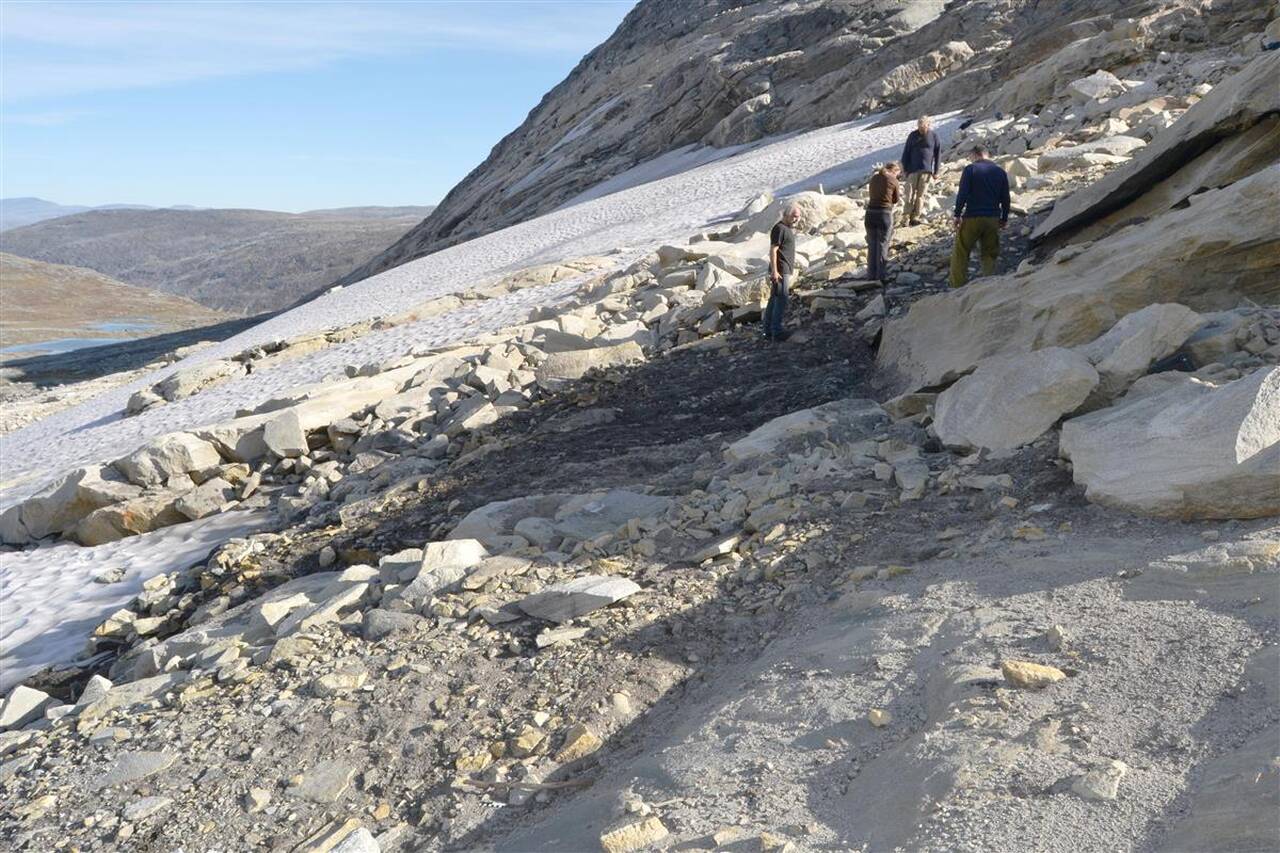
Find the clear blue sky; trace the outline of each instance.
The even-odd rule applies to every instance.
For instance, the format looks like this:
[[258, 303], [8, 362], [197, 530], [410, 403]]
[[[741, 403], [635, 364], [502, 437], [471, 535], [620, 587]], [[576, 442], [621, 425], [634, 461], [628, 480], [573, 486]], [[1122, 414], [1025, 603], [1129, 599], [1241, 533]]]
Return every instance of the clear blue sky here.
[[423, 2], [345, 3], [279, 2], [57, 3], [4, 0], [0, 4], [0, 197], [37, 196], [66, 204], [127, 203], [302, 210], [331, 206], [433, 204], [476, 165], [583, 56], [612, 32], [635, 0], [427, 0]]

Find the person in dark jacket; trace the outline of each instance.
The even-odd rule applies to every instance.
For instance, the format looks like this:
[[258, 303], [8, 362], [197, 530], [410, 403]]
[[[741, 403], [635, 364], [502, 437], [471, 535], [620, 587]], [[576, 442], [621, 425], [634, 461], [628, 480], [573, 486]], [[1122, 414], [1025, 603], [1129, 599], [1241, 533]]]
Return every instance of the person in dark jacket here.
[[980, 246], [981, 269], [984, 275], [994, 275], [999, 254], [1000, 231], [1006, 227], [1010, 210], [1010, 193], [1008, 177], [1004, 169], [989, 159], [991, 153], [984, 145], [977, 145], [970, 152], [971, 163], [962, 172], [955, 207], [954, 227], [956, 234], [950, 265], [950, 283], [953, 288], [962, 286], [968, 281], [968, 260], [975, 245]]
[[763, 334], [767, 340], [784, 341], [789, 336], [783, 326], [789, 295], [789, 291], [795, 272], [795, 250], [796, 242], [794, 227], [800, 218], [800, 207], [792, 201], [782, 209], [779, 221], [772, 227], [770, 235], [769, 268], [770, 294], [762, 316]]
[[930, 180], [936, 177], [940, 166], [941, 144], [937, 134], [931, 130], [931, 119], [926, 115], [918, 119], [917, 128], [908, 135], [902, 154], [902, 165], [905, 176], [903, 183], [903, 214], [904, 224], [915, 225], [919, 223]]
[[900, 167], [898, 163], [889, 162], [874, 174], [870, 182], [868, 203], [864, 221], [868, 246], [868, 279], [883, 281], [887, 263], [887, 251], [892, 234], [894, 208], [900, 200], [900, 189], [898, 178]]

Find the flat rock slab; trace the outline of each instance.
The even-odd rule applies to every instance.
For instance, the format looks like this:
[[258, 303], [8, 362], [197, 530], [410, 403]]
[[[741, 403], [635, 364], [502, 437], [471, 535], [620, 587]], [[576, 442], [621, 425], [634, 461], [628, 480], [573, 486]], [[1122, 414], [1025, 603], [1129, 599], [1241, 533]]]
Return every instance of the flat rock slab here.
[[138, 781], [167, 770], [177, 761], [177, 754], [164, 751], [140, 751], [125, 753], [119, 756], [108, 770], [90, 783], [89, 788], [94, 791]]
[[134, 822], [146, 819], [162, 811], [171, 805], [172, 799], [168, 797], [156, 796], [142, 798], [125, 807], [122, 813], [123, 820]]
[[669, 498], [616, 489], [606, 492], [572, 497], [563, 504], [556, 513], [554, 521], [555, 533], [584, 541], [615, 530], [633, 519], [662, 515], [671, 503]]
[[355, 774], [355, 769], [345, 763], [334, 761], [326, 761], [318, 764], [310, 770], [305, 772], [300, 781], [286, 789], [287, 795], [321, 804], [333, 804], [345, 793]]
[[854, 398], [834, 401], [819, 406], [790, 413], [767, 422], [732, 444], [723, 452], [726, 463], [743, 462], [763, 458], [774, 458], [826, 441], [848, 442], [867, 438], [889, 424], [889, 417], [875, 400]]
[[526, 597], [518, 603], [518, 607], [529, 616], [557, 623], [562, 623], [614, 603], [640, 591], [640, 586], [628, 579], [612, 576], [589, 575], [549, 587]]

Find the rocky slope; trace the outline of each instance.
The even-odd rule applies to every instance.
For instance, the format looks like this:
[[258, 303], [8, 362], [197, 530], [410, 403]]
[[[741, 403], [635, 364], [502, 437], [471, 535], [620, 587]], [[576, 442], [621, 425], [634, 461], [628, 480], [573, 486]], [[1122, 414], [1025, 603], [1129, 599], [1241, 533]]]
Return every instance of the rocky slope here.
[[1054, 97], [1055, 87], [1095, 70], [1100, 62], [1121, 63], [1167, 51], [1182, 52], [1208, 43], [1231, 44], [1255, 36], [1270, 17], [1266, 4], [1242, 0], [1212, 3], [1184, 0], [1038, 2], [1034, 0], [971, 0], [952, 4], [935, 0], [805, 0], [789, 3], [712, 0], [642, 0], [607, 41], [594, 50], [444, 199], [432, 215], [381, 254], [342, 279], [352, 282], [448, 245], [554, 209], [602, 181], [669, 152], [693, 146], [724, 147], [751, 143], [768, 135], [822, 126], [898, 106], [898, 117], [965, 109], [984, 113], [1031, 108]]
[[214, 309], [239, 314], [255, 314], [283, 308], [323, 287], [392, 242], [431, 208], [348, 208], [296, 214], [249, 210], [93, 210], [2, 232], [0, 243], [5, 252], [44, 262], [85, 267], [131, 284], [185, 297]]
[[[671, 240], [620, 271], [573, 261], [583, 280], [571, 305], [535, 310], [525, 323], [441, 348], [418, 347], [287, 392], [234, 419], [149, 440], [132, 453], [77, 472], [0, 517], [8, 542], [50, 536], [123, 543], [220, 516], [274, 517], [274, 530], [227, 542], [203, 561], [147, 579], [137, 596], [91, 631], [82, 661], [29, 679], [0, 705], [0, 787], [8, 803], [0, 834], [13, 849], [525, 850], [1269, 850], [1280, 842], [1276, 739], [1280, 731], [1280, 404], [1280, 247], [1269, 211], [1280, 205], [1279, 166], [1253, 155], [1280, 105], [1274, 81], [1280, 54], [1207, 43], [1183, 55], [1102, 56], [1032, 108], [969, 125], [951, 147], [926, 224], [899, 230], [886, 282], [866, 282], [860, 224], [867, 179], [787, 198], [756, 198], [735, 218]], [[1015, 208], [998, 274], [947, 291], [948, 197], [973, 140], [988, 141], [1016, 181]], [[800, 279], [786, 343], [759, 341], [764, 235], [788, 200], [801, 205]], [[355, 325], [245, 353], [209, 374], [176, 373], [141, 402], [163, 408], [167, 389], [191, 396], [369, 328]], [[536, 269], [494, 285], [509, 290], [556, 274]], [[1205, 281], [1219, 256], [1244, 273]], [[104, 564], [99, 585], [131, 582]]]

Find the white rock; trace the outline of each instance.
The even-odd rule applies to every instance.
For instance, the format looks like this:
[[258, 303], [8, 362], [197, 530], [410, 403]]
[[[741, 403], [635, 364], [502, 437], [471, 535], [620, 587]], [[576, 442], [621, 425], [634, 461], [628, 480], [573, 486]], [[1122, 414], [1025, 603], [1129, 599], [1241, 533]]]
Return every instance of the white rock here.
[[1051, 347], [1020, 356], [997, 356], [980, 363], [972, 375], [963, 378], [938, 396], [935, 411], [934, 428], [940, 440], [948, 446], [997, 450], [1016, 448], [1039, 437], [1061, 417], [1079, 407], [1098, 383], [1098, 374], [1083, 355], [1066, 349]]
[[[21, 523], [20, 530], [31, 538], [40, 538], [72, 529], [77, 523], [96, 509], [138, 497], [142, 492], [141, 488], [125, 481], [115, 469], [107, 466], [94, 466], [75, 470], [22, 503], [16, 511]], [[5, 542], [11, 541], [7, 532]], [[19, 540], [10, 544], [22, 544]]]
[[360, 827], [346, 836], [337, 845], [332, 848], [332, 853], [381, 853], [381, 848], [377, 840], [367, 828]]
[[1123, 82], [1113, 74], [1104, 70], [1099, 70], [1088, 76], [1072, 81], [1066, 88], [1073, 98], [1080, 103], [1114, 96], [1122, 93], [1126, 90]]
[[1153, 363], [1174, 353], [1202, 324], [1201, 316], [1176, 302], [1150, 305], [1125, 316], [1107, 332], [1090, 343], [1077, 348], [1095, 367], [1100, 377], [1098, 391], [1106, 400], [1118, 396], [1149, 369]]
[[308, 448], [305, 432], [302, 427], [297, 411], [289, 409], [264, 423], [263, 440], [268, 450], [282, 458], [291, 458], [300, 456], [306, 453]]
[[172, 798], [160, 796], [150, 796], [133, 802], [126, 806], [121, 815], [124, 820], [132, 822], [140, 821], [152, 816], [167, 808], [172, 802]]
[[217, 448], [209, 442], [189, 433], [176, 432], [160, 436], [122, 459], [117, 460], [112, 464], [134, 483], [143, 486], [160, 484], [173, 475], [201, 470], [220, 464], [222, 460]]
[[1128, 773], [1128, 767], [1124, 762], [1113, 760], [1105, 765], [1094, 769], [1076, 779], [1072, 786], [1072, 791], [1083, 798], [1091, 800], [1112, 800], [1116, 798], [1120, 781]]
[[551, 354], [538, 368], [536, 374], [538, 385], [544, 389], [556, 390], [580, 378], [593, 368], [608, 368], [645, 361], [643, 349], [637, 344], [629, 341], [618, 345]]
[[13, 689], [0, 706], [0, 731], [20, 728], [40, 718], [48, 707], [56, 704], [56, 700], [44, 692], [20, 684]]
[[154, 387], [154, 392], [165, 400], [170, 402], [182, 399], [213, 385], [244, 375], [247, 371], [243, 364], [228, 360], [218, 360], [178, 371], [162, 380]]
[[1269, 367], [1219, 387], [1180, 374], [1163, 390], [1134, 398], [1132, 393], [1114, 406], [1065, 422], [1062, 429], [1061, 452], [1072, 461], [1075, 481], [1084, 486], [1091, 501], [1148, 515], [1186, 519], [1207, 518], [1253, 518], [1280, 514], [1280, 368]]
[[236, 487], [220, 477], [214, 477], [197, 487], [183, 494], [175, 503], [176, 509], [188, 518], [193, 520], [207, 517], [219, 513], [225, 504], [234, 499], [237, 493]]

